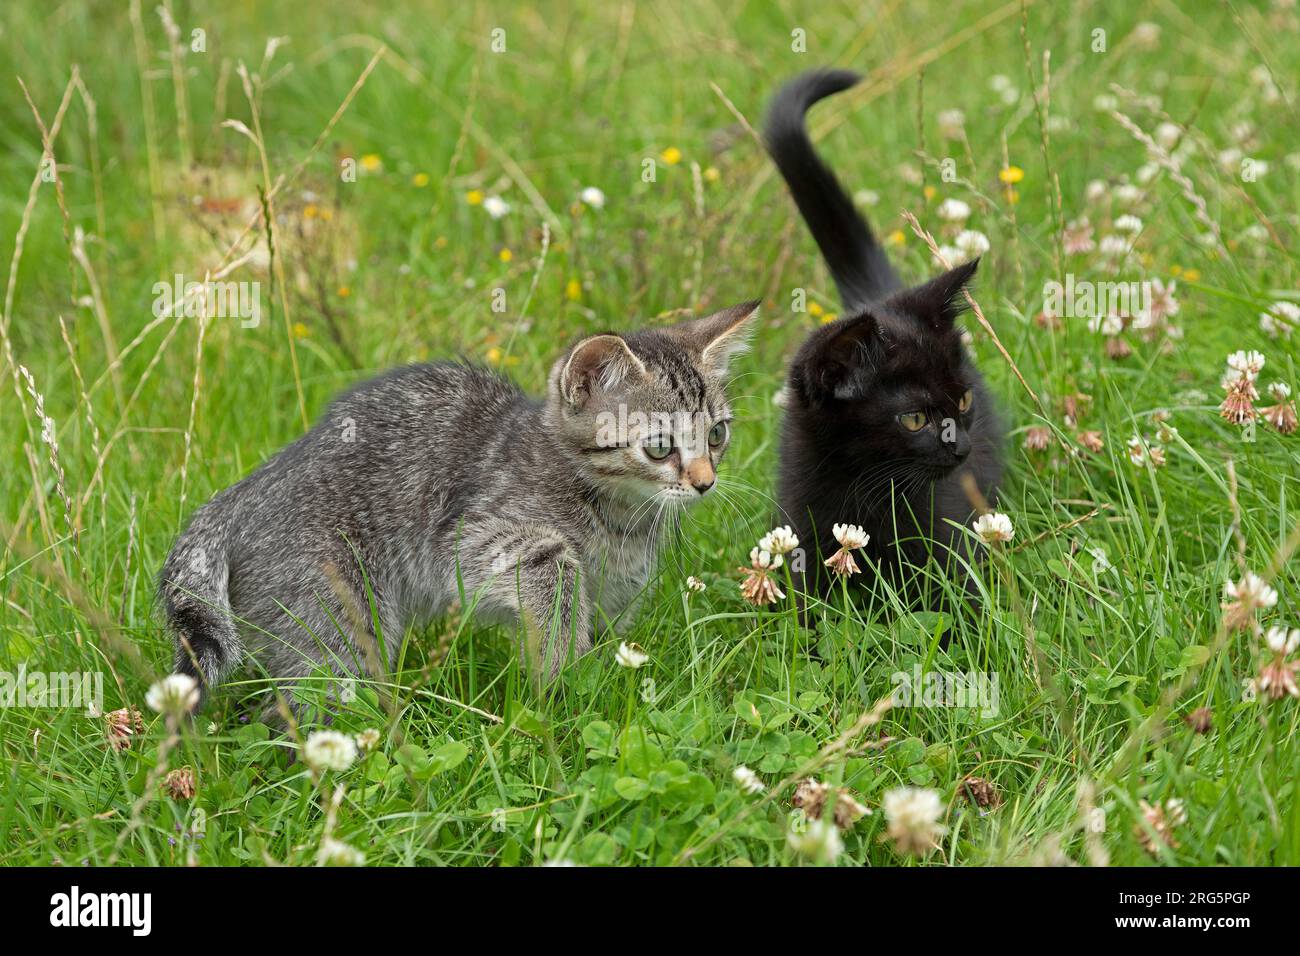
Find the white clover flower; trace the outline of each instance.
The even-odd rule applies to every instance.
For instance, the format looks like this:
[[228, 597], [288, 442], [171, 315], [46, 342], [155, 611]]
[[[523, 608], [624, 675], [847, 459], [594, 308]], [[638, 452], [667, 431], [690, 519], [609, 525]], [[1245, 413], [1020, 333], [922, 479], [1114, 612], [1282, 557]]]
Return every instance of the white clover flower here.
[[1105, 315], [1096, 315], [1089, 318], [1087, 324], [1089, 331], [1108, 337], [1118, 336], [1123, 330], [1123, 318], [1113, 312]]
[[1125, 183], [1116, 187], [1113, 192], [1113, 198], [1122, 205], [1131, 205], [1140, 199], [1142, 191], [1136, 186]]
[[1136, 234], [1142, 231], [1143, 223], [1139, 217], [1129, 214], [1125, 214], [1117, 218], [1114, 222], [1114, 228], [1119, 232]]
[[649, 656], [636, 643], [621, 642], [616, 652], [616, 662], [619, 666], [631, 669], [637, 669], [649, 662]]
[[1288, 630], [1285, 626], [1273, 626], [1268, 629], [1265, 636], [1265, 644], [1276, 654], [1287, 656], [1293, 653], [1300, 645], [1300, 628]]
[[772, 555], [770, 551], [755, 547], [751, 549], [750, 556], [751, 565], [756, 569], [769, 571], [777, 569], [781, 567], [783, 563], [783, 558], [779, 555]]
[[1160, 172], [1160, 168], [1158, 164], [1154, 163], [1146, 163], [1139, 167], [1135, 173], [1135, 178], [1140, 185], [1146, 185], [1152, 182]]
[[1149, 49], [1154, 48], [1158, 45], [1162, 33], [1160, 25], [1149, 21], [1144, 21], [1137, 24], [1132, 31], [1131, 37], [1138, 46]]
[[964, 131], [965, 115], [961, 109], [949, 109], [938, 113], [937, 120], [941, 136], [948, 140], [960, 140]]
[[780, 526], [772, 530], [759, 541], [758, 547], [760, 551], [769, 552], [774, 555], [781, 556], [789, 553], [798, 547], [799, 539], [789, 526]]
[[308, 767], [317, 772], [326, 770], [345, 771], [354, 763], [357, 757], [357, 744], [353, 737], [336, 731], [334, 730], [312, 731], [302, 749], [302, 756]]
[[605, 194], [598, 187], [590, 186], [582, 190], [579, 197], [582, 202], [592, 208], [598, 210], [604, 207], [606, 200]]
[[878, 192], [868, 189], [862, 189], [855, 192], [853, 196], [854, 203], [859, 206], [870, 207], [877, 205], [881, 199]]
[[787, 842], [790, 849], [800, 856], [821, 864], [833, 864], [843, 850], [843, 843], [835, 823], [821, 819], [816, 819], [808, 822], [802, 833], [792, 830], [787, 833]]
[[1278, 600], [1278, 593], [1257, 574], [1247, 571], [1237, 583], [1227, 582], [1225, 586], [1225, 596], [1242, 604], [1260, 608], [1269, 608], [1275, 606]]
[[765, 786], [754, 771], [743, 765], [738, 765], [732, 772], [733, 779], [746, 794], [755, 795], [764, 792]]
[[1110, 190], [1108, 185], [1104, 180], [1095, 179], [1088, 182], [1085, 191], [1085, 200], [1089, 202], [1097, 202], [1106, 197]]
[[1283, 402], [1287, 400], [1291, 393], [1291, 389], [1290, 385], [1284, 382], [1274, 382], [1268, 386], [1269, 393], [1274, 400], [1278, 402]]
[[365, 865], [365, 854], [360, 850], [332, 837], [328, 837], [320, 843], [317, 856], [317, 865], [322, 866], [354, 867]]
[[1116, 95], [1102, 93], [1095, 96], [1092, 103], [1094, 110], [1102, 112], [1108, 112], [1117, 109], [1119, 104]]
[[954, 244], [964, 258], [969, 259], [982, 255], [990, 250], [990, 242], [985, 234], [976, 230], [964, 230], [954, 239]]
[[963, 222], [971, 216], [971, 207], [965, 202], [959, 199], [947, 198], [937, 208], [937, 214], [942, 220], [953, 222]]
[[505, 201], [498, 196], [493, 195], [485, 198], [482, 203], [482, 207], [492, 219], [496, 220], [500, 219], [506, 215], [511, 211], [511, 206]]
[[1121, 258], [1129, 253], [1130, 245], [1129, 240], [1121, 235], [1112, 235], [1102, 236], [1098, 244], [1098, 249], [1101, 255], [1108, 259], [1116, 259]]
[[991, 545], [998, 542], [1010, 542], [1014, 536], [1014, 530], [1011, 520], [1006, 514], [994, 512], [982, 515], [974, 522], [973, 529], [986, 545]]
[[1180, 311], [1180, 304], [1176, 297], [1176, 280], [1171, 280], [1167, 285], [1161, 279], [1151, 279], [1150, 284], [1151, 303], [1149, 307], [1148, 316], [1151, 321], [1159, 321], [1177, 315]]
[[1260, 328], [1271, 337], [1288, 336], [1300, 325], [1300, 305], [1284, 300], [1273, 303], [1266, 312], [1260, 313]]
[[686, 587], [689, 592], [696, 593], [700, 593], [706, 589], [706, 585], [702, 580], [692, 574], [686, 580]]
[[357, 745], [361, 752], [366, 753], [372, 751], [379, 744], [381, 737], [380, 731], [375, 728], [369, 728], [356, 735], [356, 739]]
[[1166, 816], [1171, 825], [1177, 826], [1186, 823], [1187, 816], [1183, 800], [1179, 798], [1171, 798], [1165, 801]]
[[854, 550], [865, 547], [871, 537], [860, 525], [838, 524], [833, 524], [833, 534], [837, 542], [844, 548]]
[[173, 716], [181, 716], [193, 710], [199, 702], [200, 694], [198, 683], [193, 677], [185, 674], [173, 673], [152, 685], [145, 696], [146, 704], [156, 712]]
[[1242, 150], [1236, 147], [1230, 147], [1220, 151], [1217, 155], [1217, 161], [1221, 169], [1227, 173], [1232, 173], [1236, 171], [1243, 156]]
[[1238, 373], [1251, 381], [1255, 380], [1266, 363], [1265, 357], [1262, 353], [1252, 350], [1240, 350], [1229, 355], [1227, 359], [1227, 365], [1229, 369]]
[[[1281, 93], [1274, 80], [1270, 71], [1266, 65], [1261, 64], [1250, 71], [1250, 78], [1254, 84], [1258, 86], [1262, 94], [1263, 101], [1267, 104], [1275, 103], [1281, 99]], [[1278, 9], [1293, 7], [1294, 3], [1275, 2], [1274, 6]]]
[[1160, 123], [1156, 128], [1154, 134], [1155, 141], [1166, 150], [1171, 150], [1176, 146], [1183, 133], [1179, 126], [1171, 122], [1166, 121]]
[[887, 833], [900, 852], [924, 853], [934, 848], [946, 829], [939, 821], [944, 811], [942, 800], [937, 791], [925, 788], [901, 787], [884, 792], [882, 805], [887, 821]]
[[1093, 228], [1086, 216], [1071, 221], [1067, 224], [1062, 236], [1064, 253], [1072, 255], [1091, 252], [1097, 246], [1092, 238]]
[[1135, 435], [1127, 441], [1127, 450], [1131, 463], [1135, 466], [1140, 467], [1144, 465], [1147, 457], [1147, 450], [1145, 444], [1139, 436]]
[[962, 260], [962, 252], [954, 246], [945, 244], [938, 247], [938, 251], [932, 257], [936, 265], [942, 267], [946, 268]]
[[989, 77], [988, 84], [991, 89], [996, 92], [1000, 92], [1014, 87], [1011, 80], [1007, 75], [998, 73]]
[[918, 165], [911, 163], [905, 162], [900, 164], [896, 167], [896, 171], [899, 177], [905, 182], [914, 185], [920, 185], [924, 179], [922, 172]]

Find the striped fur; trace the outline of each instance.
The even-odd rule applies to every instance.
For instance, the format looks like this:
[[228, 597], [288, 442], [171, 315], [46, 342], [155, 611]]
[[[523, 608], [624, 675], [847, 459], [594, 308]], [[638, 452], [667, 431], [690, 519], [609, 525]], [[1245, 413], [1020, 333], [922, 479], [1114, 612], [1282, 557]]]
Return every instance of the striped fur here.
[[695, 433], [673, 434], [674, 451], [662, 462], [646, 454], [647, 429], [629, 428], [616, 445], [596, 438], [609, 416], [639, 412], [698, 413], [709, 423], [731, 418], [723, 386], [726, 366], [756, 314], [757, 302], [748, 304], [668, 328], [590, 337], [570, 348], [553, 366], [546, 399], [530, 399], [509, 381], [485, 369], [449, 363], [404, 366], [358, 386], [334, 401], [311, 431], [198, 509], [168, 557], [160, 575], [159, 598], [177, 645], [175, 667], [211, 688], [250, 655], [261, 672], [289, 682], [326, 671], [339, 675], [374, 674], [391, 666], [406, 630], [442, 612], [462, 595], [484, 619], [522, 620], [538, 640], [544, 673], [554, 676], [566, 659], [589, 651], [597, 630], [624, 614], [653, 573], [657, 541], [666, 515], [702, 497], [727, 447]]

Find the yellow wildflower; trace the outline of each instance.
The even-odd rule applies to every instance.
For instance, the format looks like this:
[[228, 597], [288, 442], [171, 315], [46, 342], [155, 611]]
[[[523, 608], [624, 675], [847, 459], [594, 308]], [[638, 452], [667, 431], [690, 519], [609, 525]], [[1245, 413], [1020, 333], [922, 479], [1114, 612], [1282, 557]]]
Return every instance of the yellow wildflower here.
[[484, 199], [484, 194], [479, 190], [471, 190], [466, 195], [466, 200], [469, 205], [474, 206], [481, 205]]
[[500, 261], [504, 263], [508, 263], [513, 260], [513, 255], [510, 249], [506, 248], [500, 249], [499, 255]]
[[346, 285], [341, 285], [337, 290], [337, 294], [341, 297], [345, 298], [350, 296], [351, 292], [350, 287]]
[[716, 182], [720, 179], [720, 172], [715, 166], [709, 166], [703, 171], [703, 176], [706, 181], [711, 183]]
[[1001, 170], [998, 175], [1001, 182], [1008, 185], [1016, 184], [1023, 180], [1025, 174], [1023, 169], [1014, 165], [1010, 165]]
[[582, 293], [582, 286], [580, 281], [576, 278], [572, 278], [568, 280], [565, 289], [565, 295], [568, 300], [573, 301], [580, 301]]
[[292, 330], [294, 337], [300, 339], [308, 337], [309, 333], [308, 327], [303, 322], [295, 322], [292, 327]]
[[362, 156], [359, 161], [360, 168], [366, 172], [375, 172], [381, 170], [383, 165], [381, 157], [377, 154], [371, 153]]
[[660, 159], [667, 165], [676, 165], [682, 160], [683, 154], [681, 150], [674, 146], [670, 146], [663, 150], [660, 155]]
[[822, 315], [825, 311], [819, 303], [815, 302], [808, 303], [808, 310], [809, 314], [815, 317]]
[[430, 181], [428, 173], [420, 172], [414, 175], [411, 180], [412, 185], [418, 188], [422, 188], [428, 185]]

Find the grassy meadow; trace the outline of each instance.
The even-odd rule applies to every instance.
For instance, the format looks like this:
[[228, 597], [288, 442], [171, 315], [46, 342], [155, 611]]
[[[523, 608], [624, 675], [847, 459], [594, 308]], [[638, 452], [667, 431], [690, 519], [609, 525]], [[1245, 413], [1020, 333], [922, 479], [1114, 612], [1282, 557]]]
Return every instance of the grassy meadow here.
[[[1283, 434], [1262, 412], [1239, 425], [1222, 417], [1224, 361], [1239, 349], [1263, 353], [1256, 408], [1286, 407], [1267, 386], [1296, 385], [1300, 168], [1297, 11], [1270, 2], [1117, 4], [1020, 2], [427, 4], [289, 0], [273, 4], [127, 1], [10, 5], [0, 26], [0, 263], [4, 276], [0, 407], [0, 671], [15, 692], [29, 674], [103, 674], [102, 705], [35, 706], [14, 693], [0, 709], [0, 864], [149, 864], [602, 865], [1300, 865], [1299, 700], [1269, 693], [1293, 661], [1267, 648], [1269, 627], [1300, 627], [1300, 434]], [[346, 770], [314, 771], [292, 753], [319, 727], [262, 720], [263, 679], [250, 670], [218, 691], [195, 722], [172, 725], [145, 702], [173, 655], [153, 602], [157, 571], [190, 512], [298, 436], [341, 388], [400, 363], [460, 355], [500, 368], [537, 395], [564, 345], [585, 334], [666, 322], [761, 296], [765, 308], [752, 348], [733, 369], [734, 439], [715, 494], [686, 515], [627, 634], [650, 658], [641, 668], [620, 667], [613, 635], [542, 693], [520, 671], [512, 631], [456, 615], [409, 634], [391, 675], [362, 683], [331, 725], [370, 744]], [[1010, 430], [999, 510], [1015, 529], [977, 569], [984, 600], [976, 613], [920, 612], [880, 589], [872, 601], [832, 600], [815, 634], [797, 628], [790, 600], [751, 608], [738, 588], [751, 546], [771, 528], [783, 367], [805, 334], [839, 309], [827, 271], [756, 136], [769, 95], [789, 76], [821, 64], [859, 68], [868, 80], [813, 112], [809, 126], [908, 280], [940, 269], [905, 213], [941, 247], [988, 243], [965, 327]], [[1045, 311], [1044, 284], [1155, 282], [1160, 314], [1148, 322]], [[901, 674], [974, 674], [995, 685], [993, 706], [885, 705]], [[156, 308], [163, 289], [210, 276], [256, 289], [259, 320]], [[882, 806], [900, 786], [935, 791], [942, 810], [919, 845]], [[869, 811], [834, 837], [800, 782], [810, 777]], [[1277, 592], [1260, 610], [1226, 607], [1225, 586], [1252, 572]]]

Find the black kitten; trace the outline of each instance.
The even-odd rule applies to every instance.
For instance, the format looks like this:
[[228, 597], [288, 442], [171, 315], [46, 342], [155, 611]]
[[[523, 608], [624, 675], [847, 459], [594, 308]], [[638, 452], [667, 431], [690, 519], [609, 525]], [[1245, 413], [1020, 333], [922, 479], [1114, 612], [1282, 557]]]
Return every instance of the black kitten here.
[[974, 508], [962, 480], [968, 474], [986, 499], [993, 498], [1000, 475], [1001, 428], [993, 404], [953, 322], [963, 309], [962, 289], [976, 271], [976, 259], [918, 286], [905, 289], [848, 195], [815, 152], [804, 128], [804, 114], [814, 102], [854, 85], [861, 77], [847, 70], [804, 73], [779, 91], [770, 108], [765, 135], [768, 148], [827, 262], [844, 304], [842, 317], [814, 331], [802, 345], [789, 368], [786, 414], [782, 435], [778, 501], [809, 553], [803, 589], [809, 593], [824, 591], [830, 577], [819, 558], [839, 549], [831, 531], [834, 523], [860, 524], [871, 536], [865, 552], [893, 578], [903, 565], [923, 565], [931, 555], [968, 581], [954, 556], [966, 554], [968, 537], [948, 523], [969, 524]]

